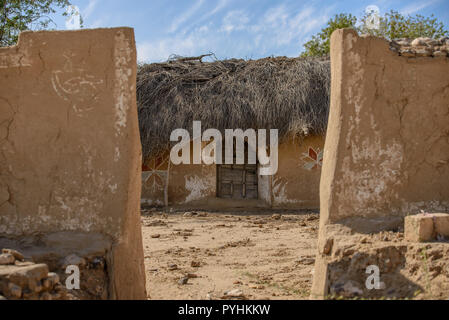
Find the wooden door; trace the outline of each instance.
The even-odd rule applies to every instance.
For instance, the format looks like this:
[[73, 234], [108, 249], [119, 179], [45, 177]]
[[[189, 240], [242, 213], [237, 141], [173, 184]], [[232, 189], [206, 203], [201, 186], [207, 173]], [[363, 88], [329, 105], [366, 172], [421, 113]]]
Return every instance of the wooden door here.
[[218, 197], [222, 198], [243, 199], [258, 199], [258, 193], [257, 165], [218, 165], [218, 189]]

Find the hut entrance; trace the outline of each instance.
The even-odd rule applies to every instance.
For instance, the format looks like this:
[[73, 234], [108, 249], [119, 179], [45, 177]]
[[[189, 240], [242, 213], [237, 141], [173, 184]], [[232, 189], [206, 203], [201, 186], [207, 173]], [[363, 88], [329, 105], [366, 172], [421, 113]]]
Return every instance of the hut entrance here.
[[[245, 199], [258, 199], [258, 187], [257, 164], [246, 164], [240, 165], [232, 164], [223, 164], [221, 165], [217, 165], [217, 196], [220, 198]], [[248, 149], [248, 145], [245, 141], [245, 162], [248, 158], [247, 153]], [[236, 158], [235, 151], [235, 143], [234, 145], [234, 159], [233, 163], [236, 163], [235, 158]]]
[[245, 165], [218, 165], [218, 184], [217, 189], [219, 198], [248, 199], [258, 199], [258, 188], [257, 169], [257, 165], [243, 164]]

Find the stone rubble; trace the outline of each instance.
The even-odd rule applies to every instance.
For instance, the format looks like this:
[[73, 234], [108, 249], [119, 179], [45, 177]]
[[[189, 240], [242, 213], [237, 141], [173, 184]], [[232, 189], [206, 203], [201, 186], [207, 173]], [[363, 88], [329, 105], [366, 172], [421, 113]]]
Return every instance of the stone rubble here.
[[60, 284], [59, 277], [56, 273], [49, 272], [47, 264], [36, 264], [32, 262], [25, 262], [24, 257], [20, 252], [10, 249], [3, 249], [0, 255], [0, 300], [59, 300], [63, 299], [70, 300], [71, 298], [65, 287]]
[[[10, 249], [2, 249], [0, 256], [0, 300], [63, 300], [108, 299], [106, 264], [104, 258], [95, 256], [91, 257], [80, 257], [74, 254], [69, 255], [59, 260], [56, 265], [50, 261], [46, 263], [37, 263], [30, 261], [25, 261], [24, 256], [20, 252]], [[70, 265], [75, 265], [79, 267], [80, 271], [80, 290], [68, 290], [64, 284], [69, 275], [65, 273], [66, 267]], [[53, 265], [56, 272], [49, 272], [49, 265]]]
[[449, 37], [444, 37], [437, 40], [430, 38], [421, 37], [414, 39], [405, 38], [395, 39], [390, 42], [390, 49], [405, 57], [449, 57]]

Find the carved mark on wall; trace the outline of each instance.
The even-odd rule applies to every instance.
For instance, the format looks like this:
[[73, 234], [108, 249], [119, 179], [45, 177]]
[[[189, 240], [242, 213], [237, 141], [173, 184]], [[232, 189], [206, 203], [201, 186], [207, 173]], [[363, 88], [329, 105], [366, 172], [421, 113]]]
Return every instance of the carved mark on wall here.
[[66, 62], [63, 70], [57, 70], [52, 72], [52, 77], [51, 79], [54, 90], [63, 100], [70, 102], [76, 114], [80, 116], [84, 113], [93, 109], [95, 104], [98, 100], [102, 85], [104, 81], [86, 72], [84, 68], [80, 67], [76, 68], [73, 67], [73, 54], [65, 54]]

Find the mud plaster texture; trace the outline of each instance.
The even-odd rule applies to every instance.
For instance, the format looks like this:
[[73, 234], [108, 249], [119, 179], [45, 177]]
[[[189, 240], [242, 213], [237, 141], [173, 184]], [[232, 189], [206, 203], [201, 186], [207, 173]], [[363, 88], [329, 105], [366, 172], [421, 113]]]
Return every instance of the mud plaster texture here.
[[351, 232], [364, 234], [386, 230], [393, 230], [401, 226], [405, 215], [418, 213], [422, 210], [429, 212], [448, 212], [449, 203], [449, 60], [446, 56], [432, 57], [405, 57], [390, 49], [387, 41], [373, 37], [359, 37], [355, 31], [347, 29], [334, 31], [331, 40], [331, 63], [332, 81], [330, 114], [325, 146], [320, 188], [320, 229], [312, 297], [324, 297], [333, 285], [327, 258], [332, 254], [332, 248], [338, 247], [339, 238], [345, 228], [349, 228]]
[[[133, 30], [128, 28], [73, 31], [25, 32], [20, 35], [18, 45], [0, 49], [0, 236], [3, 242], [27, 240], [29, 251], [53, 248], [57, 254], [69, 247], [76, 253], [86, 255], [98, 237], [108, 239], [105, 247], [109, 281], [109, 299], [146, 299], [142, 241], [139, 222], [141, 153], [135, 98], [136, 54]], [[42, 238], [49, 239], [52, 246], [41, 248]], [[77, 234], [74, 241], [71, 233]]]

